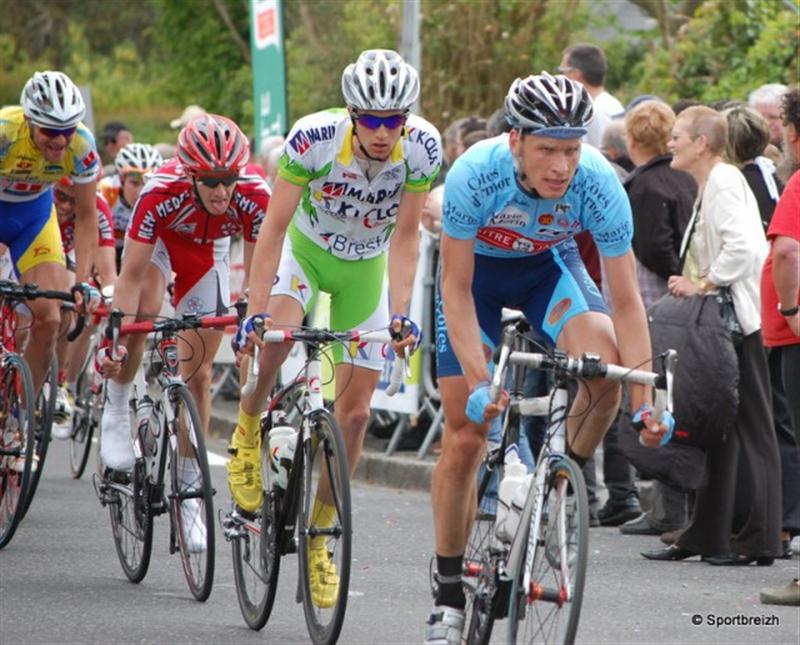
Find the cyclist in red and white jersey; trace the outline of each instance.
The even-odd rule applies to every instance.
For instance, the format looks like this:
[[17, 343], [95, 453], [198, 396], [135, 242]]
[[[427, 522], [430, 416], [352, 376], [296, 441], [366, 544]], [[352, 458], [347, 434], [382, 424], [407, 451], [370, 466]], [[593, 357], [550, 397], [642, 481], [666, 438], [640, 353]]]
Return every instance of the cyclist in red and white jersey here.
[[[58, 361], [58, 388], [52, 430], [52, 435], [59, 439], [69, 438], [72, 424], [71, 419], [74, 403], [75, 382], [87, 350], [90, 333], [88, 328], [75, 342], [69, 343], [64, 332], [59, 335], [56, 350]], [[114, 242], [111, 211], [106, 200], [97, 193], [96, 202], [98, 245], [93, 254], [91, 264], [91, 274], [95, 283], [100, 287], [113, 286], [116, 275], [114, 260]], [[68, 271], [74, 276], [75, 266], [75, 189], [73, 181], [68, 177], [64, 177], [53, 186], [53, 197]], [[63, 323], [68, 320], [65, 316]]]
[[132, 143], [123, 147], [117, 154], [114, 161], [117, 174], [105, 177], [98, 183], [98, 189], [108, 203], [112, 211], [113, 227], [115, 239], [117, 268], [120, 267], [126, 231], [131, 218], [133, 207], [144, 186], [146, 179], [145, 175], [162, 165], [164, 160], [159, 152], [150, 144]]
[[[236, 124], [226, 117], [208, 114], [196, 117], [186, 125], [179, 135], [177, 157], [166, 163], [150, 176], [135, 206], [127, 234], [121, 272], [115, 286], [113, 306], [127, 313], [137, 312], [138, 317], [158, 315], [166, 286], [174, 271], [176, 314], [223, 314], [229, 305], [229, 258], [230, 236], [243, 232], [245, 245], [245, 282], [249, 269], [249, 259], [269, 201], [269, 188], [248, 164], [249, 148], [247, 139]], [[141, 334], [126, 338], [127, 358], [122, 365], [105, 357], [103, 363], [104, 374], [114, 378], [108, 382], [108, 398], [103, 415], [101, 456], [105, 467], [127, 471], [133, 464], [128, 407], [130, 385], [140, 362], [145, 340]], [[198, 406], [205, 428], [210, 414], [210, 383], [212, 362], [222, 337], [222, 331], [202, 330], [195, 334], [187, 334], [179, 345], [182, 372]], [[190, 481], [193, 473], [184, 473]]]

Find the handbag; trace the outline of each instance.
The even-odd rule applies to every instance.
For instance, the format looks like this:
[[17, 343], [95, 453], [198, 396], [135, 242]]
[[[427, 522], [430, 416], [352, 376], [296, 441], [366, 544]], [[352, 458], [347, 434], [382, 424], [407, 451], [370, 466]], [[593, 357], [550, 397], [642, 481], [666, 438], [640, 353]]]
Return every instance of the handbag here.
[[744, 333], [737, 316], [734, 304], [732, 292], [729, 286], [718, 287], [717, 293], [714, 296], [719, 304], [720, 310], [720, 314], [726, 329], [730, 335], [733, 345], [737, 348], [742, 345], [744, 338]]

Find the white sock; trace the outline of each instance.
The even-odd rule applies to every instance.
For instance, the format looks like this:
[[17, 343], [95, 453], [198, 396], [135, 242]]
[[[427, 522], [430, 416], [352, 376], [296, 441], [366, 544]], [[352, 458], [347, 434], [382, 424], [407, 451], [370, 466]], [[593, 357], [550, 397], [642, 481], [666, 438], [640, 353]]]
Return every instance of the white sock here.
[[110, 379], [106, 383], [107, 405], [110, 405], [113, 410], [118, 411], [122, 411], [126, 410], [130, 396], [131, 383], [118, 383]]

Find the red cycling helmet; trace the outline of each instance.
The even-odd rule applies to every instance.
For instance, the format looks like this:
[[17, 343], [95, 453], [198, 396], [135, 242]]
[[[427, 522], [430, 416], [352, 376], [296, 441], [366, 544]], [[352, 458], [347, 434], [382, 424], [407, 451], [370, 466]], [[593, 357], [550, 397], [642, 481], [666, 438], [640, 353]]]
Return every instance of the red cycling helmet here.
[[191, 176], [210, 174], [237, 174], [245, 167], [250, 155], [248, 139], [231, 119], [220, 115], [204, 114], [193, 118], [181, 131], [178, 138], [177, 155], [183, 166], [186, 173]]

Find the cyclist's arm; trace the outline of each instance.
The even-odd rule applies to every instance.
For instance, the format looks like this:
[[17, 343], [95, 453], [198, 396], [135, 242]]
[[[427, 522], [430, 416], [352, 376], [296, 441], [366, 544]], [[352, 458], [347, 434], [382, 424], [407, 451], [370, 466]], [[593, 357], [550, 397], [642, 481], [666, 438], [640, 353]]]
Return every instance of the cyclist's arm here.
[[283, 243], [287, 228], [301, 199], [304, 188], [277, 176], [264, 221], [261, 226], [255, 245], [251, 262], [250, 283], [258, 287], [250, 290], [248, 300], [248, 316], [265, 312], [269, 301], [270, 291], [278, 267]]
[[[645, 370], [651, 370], [651, 345], [645, 310], [642, 302], [636, 277], [634, 255], [631, 249], [622, 255], [614, 257], [602, 256], [603, 263], [612, 306], [612, 318], [622, 365]], [[629, 384], [631, 408], [634, 412], [644, 403], [652, 403], [652, 395], [647, 387], [641, 385]]]
[[255, 245], [257, 243], [244, 240], [243, 252], [244, 277], [241, 289], [243, 294], [250, 284], [249, 279]]
[[[125, 242], [125, 253], [120, 275], [116, 278], [113, 300], [113, 307], [129, 314], [135, 314], [138, 310], [143, 285], [146, 271], [150, 264], [150, 260], [153, 253], [154, 245], [138, 241], [128, 237]], [[124, 322], [131, 322], [132, 318], [126, 318]]]
[[110, 285], [114, 285], [116, 278], [116, 268], [115, 247], [101, 246], [96, 250], [94, 265], [94, 271], [100, 282], [101, 287], [105, 287]]
[[441, 244], [441, 288], [445, 317], [448, 322], [448, 335], [470, 389], [482, 380], [488, 380], [489, 376], [486, 359], [483, 353], [478, 320], [471, 289], [474, 270], [474, 239], [454, 239], [443, 232]]
[[419, 224], [422, 211], [428, 196], [428, 192], [417, 193], [403, 192], [399, 205], [396, 226], [391, 239], [389, 249], [388, 263], [390, 310], [392, 314], [407, 315], [416, 271], [419, 247]]
[[96, 180], [88, 183], [76, 184], [74, 188], [75, 198], [75, 212], [76, 216], [75, 229], [76, 282], [86, 282], [90, 276], [91, 265], [97, 248], [98, 227], [96, 209]]

